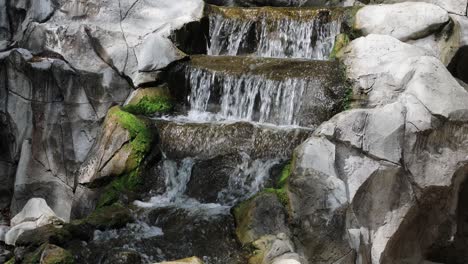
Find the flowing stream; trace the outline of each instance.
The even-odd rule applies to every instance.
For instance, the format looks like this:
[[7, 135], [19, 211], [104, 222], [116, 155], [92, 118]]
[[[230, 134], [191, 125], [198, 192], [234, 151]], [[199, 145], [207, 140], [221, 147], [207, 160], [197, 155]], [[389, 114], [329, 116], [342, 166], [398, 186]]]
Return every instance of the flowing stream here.
[[261, 17], [259, 21], [255, 21], [247, 19], [231, 19], [221, 15], [217, 14], [210, 16], [210, 45], [208, 51], [208, 55], [229, 55], [233, 56], [247, 54], [251, 54], [258, 57], [297, 58], [304, 58], [320, 60], [327, 60], [333, 47], [336, 35], [340, 34], [341, 26], [341, 20], [324, 21], [320, 16], [310, 19], [306, 19], [300, 18], [296, 19], [288, 17], [271, 20], [266, 17]]
[[[261, 76], [249, 75], [248, 74], [239, 76], [207, 71], [200, 69], [193, 69], [187, 72], [187, 78], [190, 82], [191, 91], [189, 100], [191, 109], [190, 115], [194, 117], [205, 117], [205, 119], [222, 120], [231, 120], [254, 121], [261, 123], [270, 123], [280, 125], [299, 125], [297, 118], [298, 114], [301, 109], [303, 95], [305, 90], [312, 85], [312, 81], [307, 79], [293, 78], [287, 78], [280, 80], [267, 79]], [[210, 100], [212, 97], [213, 87], [215, 83], [219, 83], [222, 88], [220, 99], [216, 103], [220, 107], [211, 115], [203, 115], [199, 113], [209, 112]]]

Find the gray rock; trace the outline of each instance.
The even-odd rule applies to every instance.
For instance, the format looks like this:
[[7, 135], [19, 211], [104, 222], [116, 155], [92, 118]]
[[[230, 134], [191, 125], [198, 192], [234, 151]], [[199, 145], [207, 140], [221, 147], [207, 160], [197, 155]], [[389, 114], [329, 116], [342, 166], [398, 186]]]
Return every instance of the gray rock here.
[[[295, 147], [302, 143], [312, 132], [312, 130], [301, 128], [286, 128], [255, 124], [243, 122], [233, 123], [183, 123], [160, 120], [154, 122], [159, 130], [161, 147], [169, 159], [181, 159], [187, 157], [196, 157], [200, 159], [208, 159], [223, 155], [237, 154], [243, 152], [253, 159], [288, 159]], [[210, 137], [210, 142], [205, 139]]]
[[60, 59], [33, 57], [29, 52], [20, 49], [1, 54], [1, 80], [0, 89], [4, 95], [0, 101], [2, 112], [7, 116], [14, 138], [10, 146], [10, 154], [18, 164], [14, 186], [14, 196], [11, 208], [12, 214], [16, 214], [32, 196], [45, 198], [54, 211], [63, 219], [68, 221], [75, 182], [75, 176], [80, 163], [84, 161], [96, 137], [98, 130], [99, 124], [110, 106], [115, 103], [123, 103], [129, 92], [129, 84], [119, 76], [115, 75], [112, 71], [102, 74], [77, 71]]
[[[339, 114], [316, 130], [315, 134], [296, 150], [296, 161], [290, 179], [290, 192], [293, 215], [300, 225], [298, 238], [302, 249], [309, 261], [320, 263], [318, 257], [336, 254], [344, 259], [351, 257], [350, 249], [355, 252], [360, 263], [417, 263], [427, 261], [450, 262], [454, 259], [466, 259], [466, 254], [454, 249], [463, 247], [463, 234], [455, 243], [452, 238], [463, 230], [463, 223], [457, 228], [455, 210], [460, 189], [464, 189], [464, 176], [467, 172], [467, 143], [468, 93], [450, 73], [439, 59], [427, 55], [424, 51], [390, 37], [379, 35], [371, 35], [354, 40], [348, 47], [343, 59], [347, 67], [348, 78], [358, 87], [355, 91], [364, 91], [367, 87], [367, 108], [348, 111]], [[447, 244], [456, 254], [454, 258], [430, 252], [441, 252]], [[343, 243], [343, 229], [347, 232], [348, 249]], [[321, 230], [329, 230], [328, 236], [322, 235]], [[327, 245], [326, 249], [316, 245]], [[311, 256], [306, 252], [315, 252]]]
[[373, 34], [378, 34], [389, 35], [403, 41], [424, 37], [439, 29], [440, 26], [449, 21], [449, 16], [447, 12], [441, 8], [435, 5], [424, 3], [407, 2], [398, 4], [384, 5], [369, 5], [362, 8], [356, 14], [355, 28], [362, 31], [364, 35]]
[[[467, 11], [467, 7], [468, 3], [467, 0], [413, 0], [410, 2], [424, 2], [429, 3], [440, 6], [441, 7], [451, 13], [457, 14], [460, 15], [466, 15]], [[358, 0], [366, 4], [370, 3], [375, 4], [380, 3], [389, 4], [396, 3], [409, 2], [411, 1], [403, 0]]]
[[97, 72], [112, 70], [118, 74], [137, 80], [141, 79], [140, 72], [149, 72], [159, 70], [174, 61], [186, 56], [176, 48], [168, 38], [172, 30], [180, 28], [186, 23], [200, 19], [203, 11], [203, 4], [202, 0], [192, 1], [180, 1], [169, 4], [160, 1], [156, 2], [147, 0], [141, 1], [109, 1], [103, 2], [94, 0], [85, 2], [75, 0], [73, 1], [60, 1], [58, 8], [51, 18], [44, 23], [30, 23], [26, 30], [27, 34], [19, 39], [20, 45], [36, 53], [53, 52], [62, 55], [75, 69]]

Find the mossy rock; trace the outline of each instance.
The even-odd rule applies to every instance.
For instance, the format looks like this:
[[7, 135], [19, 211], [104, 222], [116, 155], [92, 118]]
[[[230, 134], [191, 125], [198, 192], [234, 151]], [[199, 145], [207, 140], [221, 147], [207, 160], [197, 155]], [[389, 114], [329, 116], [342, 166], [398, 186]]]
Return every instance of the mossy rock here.
[[152, 115], [158, 113], [167, 113], [172, 110], [173, 106], [173, 101], [170, 95], [167, 85], [159, 87], [147, 88], [141, 88], [134, 92], [132, 97], [126, 106], [123, 107], [123, 110], [130, 113], [138, 115]]
[[52, 244], [46, 243], [35, 249], [33, 252], [26, 253], [24, 258], [21, 264], [71, 264], [75, 263], [72, 254], [68, 251], [62, 248]]
[[15, 264], [15, 258], [14, 257], [10, 259], [6, 262], [4, 263], [7, 264]]
[[72, 264], [74, 263], [74, 259], [71, 253], [68, 251], [60, 247], [53, 245], [50, 244], [46, 246], [41, 255], [41, 264]]
[[204, 263], [200, 258], [196, 257], [189, 257], [191, 258], [187, 258], [173, 261], [168, 261], [162, 262], [159, 264], [202, 264]]
[[39, 247], [45, 243], [51, 243], [59, 245], [63, 245], [68, 241], [74, 238], [72, 233], [66, 228], [65, 229], [66, 225], [62, 226], [57, 226], [51, 224], [42, 226], [32, 230], [28, 230], [21, 234], [17, 240], [16, 245], [19, 246], [35, 247]]
[[238, 239], [244, 246], [249, 244], [263, 236], [272, 234], [275, 235], [279, 233], [289, 233], [289, 230], [287, 226], [287, 212], [282, 204], [279, 200], [277, 194], [266, 191], [263, 191], [250, 199], [243, 202], [238, 205], [232, 210], [236, 221], [236, 234]]
[[95, 229], [103, 230], [119, 228], [124, 227], [128, 223], [133, 222], [133, 218], [130, 209], [120, 204], [116, 203], [113, 205], [97, 209], [93, 213], [83, 220], [79, 220], [76, 222], [72, 222], [72, 224], [80, 224], [84, 223], [91, 226]]
[[77, 240], [88, 241], [92, 239], [94, 230], [106, 230], [124, 227], [126, 224], [134, 221], [130, 209], [127, 208], [120, 204], [117, 203], [110, 206], [99, 208], [86, 218], [72, 221], [61, 226], [49, 225], [43, 226], [33, 230], [26, 231], [17, 239], [17, 245], [20, 246], [35, 248], [39, 247], [44, 244], [49, 243], [65, 247], [72, 240]]
[[125, 111], [123, 108], [117, 106], [110, 109], [108, 113], [107, 119], [112, 122], [116, 122], [129, 132], [130, 136], [130, 142], [123, 147], [129, 154], [126, 160], [123, 174], [115, 176], [114, 180], [104, 188], [104, 192], [98, 202], [98, 208], [113, 204], [113, 203], [118, 201], [120, 194], [132, 192], [136, 191], [137, 187], [142, 184], [142, 180], [140, 177], [141, 163], [150, 151], [155, 138], [153, 129], [150, 122], [144, 118]]

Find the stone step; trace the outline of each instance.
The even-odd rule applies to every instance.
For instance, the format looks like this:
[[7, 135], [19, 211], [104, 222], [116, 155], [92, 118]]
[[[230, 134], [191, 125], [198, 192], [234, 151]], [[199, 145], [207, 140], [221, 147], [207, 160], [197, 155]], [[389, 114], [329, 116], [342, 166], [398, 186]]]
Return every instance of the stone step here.
[[221, 156], [237, 155], [242, 152], [247, 155], [252, 159], [270, 159], [289, 160], [294, 149], [312, 135], [313, 130], [309, 128], [295, 127], [282, 127], [258, 124], [247, 122], [211, 122], [207, 123], [195, 122], [188, 122], [173, 120], [155, 119], [154, 124], [158, 128], [161, 147], [164, 151], [167, 158], [174, 159], [181, 159], [189, 157], [205, 160]]
[[288, 59], [259, 58], [235, 56], [192, 56], [191, 60], [179, 63], [169, 69], [167, 78], [171, 92], [180, 103], [182, 111], [194, 111], [213, 114], [216, 120], [240, 120], [281, 125], [295, 125], [313, 128], [343, 109], [347, 87], [343, 70], [337, 61], [320, 61]]

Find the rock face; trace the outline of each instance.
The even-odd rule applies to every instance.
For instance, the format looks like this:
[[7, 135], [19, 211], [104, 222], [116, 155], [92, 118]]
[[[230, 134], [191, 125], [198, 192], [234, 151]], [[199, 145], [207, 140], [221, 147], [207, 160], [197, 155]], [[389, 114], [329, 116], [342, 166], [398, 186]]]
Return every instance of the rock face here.
[[28, 33], [20, 42], [23, 47], [27, 48], [36, 54], [50, 51], [60, 54], [77, 69], [99, 72], [106, 70], [112, 70], [121, 75], [131, 77], [134, 83], [138, 85], [138, 80], [145, 77], [145, 73], [161, 69], [173, 61], [186, 56], [178, 50], [167, 37], [173, 29], [178, 28], [191, 21], [200, 19], [203, 11], [203, 2], [198, 0], [194, 1], [179, 1], [169, 5], [164, 1], [140, 1], [110, 2], [88, 1], [84, 4], [80, 1], [61, 1], [50, 19], [45, 23], [32, 23], [22, 30]]
[[15, 162], [6, 162], [8, 170], [4, 170], [6, 183], [2, 188], [13, 190], [10, 172], [17, 166], [16, 175], [14, 182], [14, 196], [11, 207], [12, 214], [17, 214], [32, 196], [44, 198], [53, 210], [63, 219], [68, 220], [70, 212], [76, 173], [79, 164], [83, 162], [97, 135], [99, 122], [113, 103], [125, 101], [130, 88], [127, 82], [111, 71], [104, 74], [81, 72], [73, 68], [63, 60], [50, 58], [34, 57], [26, 50], [19, 49], [1, 53], [0, 58], [1, 98], [0, 103], [6, 126], [10, 130], [3, 130], [9, 138], [3, 155], [9, 156]]
[[[464, 185], [466, 170], [466, 127], [468, 119], [468, 92], [454, 79], [437, 58], [425, 55], [424, 51], [388, 36], [370, 35], [354, 40], [345, 50], [343, 60], [347, 67], [347, 75], [354, 83], [354, 92], [365, 96], [367, 109], [357, 109], [343, 112], [321, 126], [310, 139], [297, 149], [290, 184], [290, 193], [293, 216], [301, 224], [303, 233], [297, 236], [306, 256], [314, 263], [327, 263], [325, 259], [342, 259], [354, 250], [360, 263], [399, 263], [403, 260], [413, 264], [425, 261], [447, 262], [442, 258], [435, 258], [430, 255], [443, 245], [457, 244], [449, 239], [462, 231], [454, 219], [464, 209], [457, 208], [459, 191]], [[320, 245], [327, 245], [326, 250], [320, 250]], [[322, 235], [321, 230], [334, 230], [326, 233]], [[429, 233], [422, 230], [434, 230]], [[306, 252], [314, 252], [311, 256]]]

